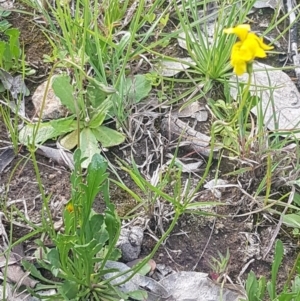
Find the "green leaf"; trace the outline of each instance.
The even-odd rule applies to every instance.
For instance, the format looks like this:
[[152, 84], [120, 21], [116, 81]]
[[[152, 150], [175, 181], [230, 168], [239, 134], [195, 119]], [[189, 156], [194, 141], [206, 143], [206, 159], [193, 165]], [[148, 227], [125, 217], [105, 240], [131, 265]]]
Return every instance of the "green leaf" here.
[[147, 300], [148, 296], [147, 292], [143, 290], [144, 291], [140, 290], [136, 290], [136, 291], [129, 292], [127, 293], [129, 297], [130, 297], [135, 300]]
[[146, 264], [142, 266], [142, 268], [138, 270], [138, 273], [145, 276], [146, 275], [151, 271], [152, 267], [150, 263], [148, 261]]
[[294, 196], [293, 201], [296, 205], [300, 207], [300, 194], [296, 192], [295, 192]]
[[76, 129], [77, 127], [77, 123], [72, 116], [71, 117], [54, 120], [47, 122], [41, 123], [36, 134], [34, 142], [33, 140], [33, 136], [36, 130], [37, 123], [28, 124], [22, 128], [19, 134], [19, 139], [20, 143], [26, 145], [29, 143], [41, 144], [50, 139], [55, 138], [63, 134], [67, 133]]
[[102, 125], [109, 111], [112, 106], [112, 102], [110, 97], [108, 97], [97, 107], [93, 108], [90, 112], [91, 119], [88, 124], [88, 127], [91, 128], [96, 128]]
[[5, 43], [5, 47], [3, 57], [3, 67], [5, 70], [9, 70], [13, 67], [14, 63], [13, 62], [13, 58], [12, 54], [10, 50], [9, 44]]
[[96, 128], [100, 126], [101, 126], [104, 121], [107, 114], [108, 110], [98, 110], [98, 112], [94, 114], [93, 115], [88, 125], [89, 128]]
[[279, 268], [280, 265], [282, 261], [284, 251], [283, 247], [283, 243], [279, 240], [277, 240], [275, 244], [275, 253], [273, 262], [272, 267], [271, 280], [272, 281], [267, 283], [267, 289], [271, 300], [274, 300], [276, 297], [276, 281]]
[[87, 168], [91, 161], [94, 155], [100, 153], [100, 150], [98, 146], [98, 142], [96, 138], [91, 129], [87, 128], [85, 128], [81, 131], [80, 136], [80, 144], [81, 154], [82, 158], [86, 158], [85, 159], [82, 163], [82, 168]]
[[69, 280], [65, 280], [61, 286], [59, 286], [58, 290], [62, 295], [63, 296], [69, 300], [75, 300], [79, 291], [79, 286], [76, 282]]
[[5, 53], [6, 45], [7, 45], [4, 41], [0, 41], [0, 67], [3, 67], [4, 51]]
[[[5, 31], [12, 26], [11, 25], [7, 20], [1, 20], [0, 23], [0, 32], [4, 32]], [[0, 16], [0, 20], [1, 18], [3, 16]]]
[[151, 91], [152, 86], [151, 85], [151, 81], [148, 80], [145, 75], [144, 75], [139, 74], [132, 77], [127, 78], [126, 81], [126, 89], [127, 93], [126, 94], [129, 100], [135, 103], [139, 102], [144, 98], [148, 96], [150, 91]]
[[109, 257], [108, 259], [110, 260], [117, 261], [121, 258], [122, 254], [121, 250], [117, 248], [112, 248], [112, 250], [110, 252]]
[[40, 272], [34, 265], [29, 262], [25, 260], [22, 260], [22, 264], [25, 270], [29, 271], [32, 276], [47, 283], [53, 284], [57, 284], [56, 283], [55, 281], [52, 281], [44, 277]]
[[54, 248], [52, 248], [47, 254], [47, 258], [49, 261], [51, 265], [51, 271], [54, 276], [57, 277], [59, 274], [61, 266], [60, 261], [58, 250]]
[[78, 131], [77, 129], [73, 131], [65, 136], [60, 140], [60, 144], [66, 149], [70, 150], [76, 147], [76, 146], [78, 142]]
[[106, 172], [107, 167], [107, 163], [105, 159], [99, 154], [95, 154], [93, 157], [91, 162], [88, 167], [86, 183], [85, 185], [81, 185], [84, 191], [84, 205], [82, 209], [83, 223], [83, 227], [89, 218], [91, 214], [92, 206], [96, 196], [99, 192], [101, 190], [101, 186], [108, 176]]
[[276, 299], [276, 301], [290, 301], [299, 300], [299, 295], [296, 299], [294, 298], [298, 296], [293, 292], [282, 292]]
[[95, 108], [99, 106], [107, 97], [107, 94], [100, 89], [95, 83], [89, 83], [89, 85], [87, 87], [87, 94], [88, 100], [91, 104], [93, 108]]
[[92, 79], [92, 83], [95, 84], [95, 88], [96, 87], [106, 94], [106, 95], [110, 95], [116, 93], [116, 89], [114, 87], [106, 85], [102, 83], [95, 79]]
[[283, 216], [283, 222], [286, 226], [300, 229], [300, 215], [298, 214], [287, 214]]
[[258, 286], [258, 290], [257, 294], [258, 296], [258, 300], [263, 300], [265, 295], [266, 287], [266, 279], [263, 275], [262, 277], [260, 277], [258, 284], [259, 284]]
[[66, 236], [67, 235], [74, 235], [76, 230], [77, 225], [76, 225], [74, 213], [67, 210], [63, 210], [63, 219], [65, 231]]
[[266, 280], [265, 277], [261, 277], [258, 281], [253, 271], [250, 271], [250, 272], [248, 275], [246, 282], [246, 289], [248, 300], [255, 301], [259, 301], [263, 300], [263, 299], [265, 292], [266, 285], [265, 284]]
[[52, 248], [47, 254], [47, 258], [51, 264], [52, 265], [57, 268], [60, 268], [61, 266], [59, 256], [58, 250], [54, 248]]
[[110, 244], [111, 244], [115, 237], [118, 229], [120, 227], [120, 223], [116, 215], [115, 216], [115, 212], [108, 209], [106, 209], [105, 212], [105, 220], [106, 228], [108, 232], [109, 236], [109, 240]]
[[49, 139], [53, 138], [57, 136], [57, 133], [55, 129], [51, 126], [50, 122], [44, 122], [46, 123], [41, 123], [39, 127], [36, 135], [34, 140], [34, 134], [36, 131], [37, 124], [28, 124], [23, 127], [19, 133], [19, 139], [20, 143], [24, 145], [33, 144], [43, 143]]
[[122, 134], [116, 131], [105, 126], [101, 126], [92, 130], [96, 138], [101, 144], [104, 147], [109, 147], [118, 145], [124, 142], [125, 138], [126, 137]]
[[[69, 253], [71, 249], [73, 249], [74, 244], [77, 242], [78, 238], [76, 235], [68, 235], [60, 233], [59, 232], [54, 240], [54, 242], [59, 252], [60, 258], [60, 259], [62, 266], [68, 266], [69, 258]], [[72, 271], [70, 270], [64, 270], [64, 272], [68, 273], [72, 273]]]
[[86, 263], [87, 263], [90, 265], [92, 264], [92, 260], [95, 255], [103, 248], [102, 244], [96, 243], [98, 242], [94, 239], [89, 242], [83, 245], [79, 245], [79, 244], [74, 245], [74, 251], [84, 259]]
[[74, 114], [76, 113], [74, 95], [73, 96], [74, 91], [72, 86], [70, 83], [70, 77], [66, 75], [61, 75], [59, 76], [55, 76], [52, 81], [52, 87], [56, 96], [60, 99], [61, 103], [64, 105]]
[[94, 154], [92, 158], [92, 160], [88, 167], [87, 179], [87, 183], [85, 187], [85, 193], [86, 191], [88, 201], [89, 201], [93, 202], [97, 194], [99, 193], [100, 189], [100, 185], [107, 179], [108, 175], [106, 172], [107, 168], [107, 161], [99, 154]]
[[18, 60], [20, 56], [21, 52], [21, 49], [19, 43], [19, 39], [20, 33], [18, 29], [14, 28], [9, 28], [11, 29], [6, 30], [5, 35], [6, 33], [9, 37], [9, 47], [12, 57], [16, 60]]
[[101, 214], [96, 214], [91, 217], [91, 219], [86, 223], [85, 232], [85, 237], [87, 242], [92, 240], [93, 238], [99, 243], [103, 245], [105, 244], [109, 237], [107, 232], [103, 226], [104, 226], [104, 216]]
[[[66, 132], [64, 133], [70, 132], [76, 129], [77, 129], [78, 125], [76, 119], [75, 121], [74, 116], [69, 116], [69, 117], [57, 119], [55, 120], [51, 120], [50, 123], [54, 129], [58, 132]], [[79, 126], [82, 127], [83, 125], [81, 122]]]

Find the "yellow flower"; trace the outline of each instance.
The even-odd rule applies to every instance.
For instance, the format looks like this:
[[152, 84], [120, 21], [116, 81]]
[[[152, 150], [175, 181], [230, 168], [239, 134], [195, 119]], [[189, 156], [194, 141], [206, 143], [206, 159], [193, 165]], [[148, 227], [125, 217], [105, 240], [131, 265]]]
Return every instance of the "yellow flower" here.
[[66, 210], [70, 213], [74, 212], [74, 206], [72, 202], [69, 202], [66, 206]]
[[224, 33], [229, 34], [233, 34], [237, 35], [240, 41], [236, 42], [233, 46], [231, 54], [231, 64], [234, 68], [234, 72], [238, 75], [241, 75], [247, 71], [247, 64], [251, 63], [256, 57], [261, 58], [267, 57], [265, 50], [270, 50], [274, 47], [266, 45], [263, 41], [263, 38], [258, 37], [255, 33], [250, 32], [251, 30], [250, 25], [245, 24], [241, 24], [233, 28], [224, 29]]

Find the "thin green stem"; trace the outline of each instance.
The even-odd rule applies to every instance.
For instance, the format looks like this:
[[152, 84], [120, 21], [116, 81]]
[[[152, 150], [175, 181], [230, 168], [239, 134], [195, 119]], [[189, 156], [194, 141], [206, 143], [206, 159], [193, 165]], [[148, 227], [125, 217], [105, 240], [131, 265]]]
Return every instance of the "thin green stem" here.
[[298, 253], [296, 260], [295, 259], [294, 264], [289, 274], [284, 286], [285, 288], [289, 288], [291, 284], [292, 278], [294, 275], [296, 271], [298, 264], [299, 266], [300, 258], [300, 253]]

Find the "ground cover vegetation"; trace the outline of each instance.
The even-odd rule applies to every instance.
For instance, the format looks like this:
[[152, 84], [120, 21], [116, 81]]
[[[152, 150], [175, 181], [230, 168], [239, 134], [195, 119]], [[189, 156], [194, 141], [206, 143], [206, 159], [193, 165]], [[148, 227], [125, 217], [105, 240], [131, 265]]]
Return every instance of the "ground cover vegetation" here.
[[[265, 220], [276, 225], [266, 247], [266, 254], [274, 249], [268, 274], [257, 276], [251, 269], [251, 263], [245, 264], [240, 279], [231, 279], [229, 271], [232, 259], [228, 248], [224, 254], [217, 249], [208, 261], [213, 280], [223, 289], [227, 284], [239, 281], [244, 291], [244, 300], [300, 300], [300, 260], [295, 249], [290, 270], [279, 277], [285, 259], [283, 242], [289, 237], [295, 246], [299, 237], [300, 222], [299, 161], [299, 118], [290, 117], [288, 126], [281, 120], [289, 118], [277, 104], [278, 97], [283, 99], [282, 82], [273, 81], [275, 71], [293, 74], [295, 66], [264, 65], [264, 60], [278, 58], [277, 42], [287, 41], [286, 36], [298, 26], [300, 4], [293, 3], [292, 7], [279, 2], [273, 8], [264, 32], [258, 32], [255, 16], [265, 11], [257, 9], [253, 16], [255, 0], [149, 1], [93, 1], [89, 0], [71, 1], [24, 0], [17, 8], [0, 11], [0, 29], [3, 39], [0, 43], [1, 121], [9, 139], [5, 141], [18, 159], [22, 147], [27, 152], [11, 170], [8, 164], [0, 165], [2, 172], [9, 170], [8, 180], [2, 183], [1, 211], [8, 222], [1, 248], [5, 262], [3, 270], [3, 300], [10, 300], [5, 290], [10, 284], [8, 268], [14, 248], [21, 243], [34, 242], [35, 252], [21, 260], [23, 270], [38, 281], [23, 288], [29, 294], [45, 300], [147, 300], [149, 295], [143, 287], [129, 291], [121, 288], [135, 276], [150, 268], [149, 262], [161, 248], [167, 250], [167, 244], [183, 217], [223, 218], [225, 227], [228, 219], [244, 217], [251, 219], [256, 230]], [[50, 66], [38, 113], [29, 116], [26, 101], [31, 93], [24, 83], [35, 73], [20, 40], [20, 31], [8, 22], [10, 11], [25, 15], [44, 36], [51, 46], [51, 51], [43, 55], [43, 62]], [[122, 259], [122, 254], [117, 245], [123, 224], [139, 221], [142, 216], [143, 225], [155, 242], [148, 253], [133, 267], [124, 272], [110, 266], [110, 262]], [[39, 152], [49, 152], [49, 145], [59, 153], [57, 163], [72, 171], [68, 176], [70, 196], [54, 215], [51, 206], [54, 196], [46, 188], [37, 157]], [[31, 161], [41, 204], [38, 210], [39, 223], [32, 222], [25, 209], [10, 201], [10, 186], [21, 165], [25, 165]], [[208, 117], [203, 119], [206, 126], [192, 128], [190, 120], [183, 124], [177, 118], [196, 103], [201, 104]], [[51, 89], [64, 108], [64, 113], [56, 118], [44, 118], [43, 113], [47, 105], [47, 96]], [[133, 204], [125, 214], [119, 214], [112, 196], [115, 189], [124, 192]], [[233, 206], [223, 195], [226, 190], [233, 195], [233, 190], [238, 191], [237, 214], [229, 216], [223, 208]], [[15, 221], [32, 229], [21, 237], [14, 238]], [[102, 210], [96, 210], [96, 198], [102, 200]], [[50, 297], [39, 292], [55, 289]], [[266, 79], [263, 83], [258, 72], [263, 72]], [[17, 281], [13, 292], [21, 292]], [[147, 225], [151, 222], [155, 224], [153, 231]], [[57, 216], [62, 224], [57, 227]], [[226, 164], [226, 172], [221, 169]]]

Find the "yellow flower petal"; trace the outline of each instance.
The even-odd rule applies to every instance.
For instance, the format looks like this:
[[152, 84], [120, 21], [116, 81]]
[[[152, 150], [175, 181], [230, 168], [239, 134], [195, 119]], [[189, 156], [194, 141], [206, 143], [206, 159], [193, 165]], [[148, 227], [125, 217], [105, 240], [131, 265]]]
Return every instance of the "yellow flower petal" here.
[[263, 42], [263, 38], [261, 37], [262, 38], [258, 38], [258, 41], [261, 48], [265, 50], [270, 50], [274, 48], [275, 47], [267, 45]]
[[233, 66], [234, 68], [234, 73], [238, 75], [239, 76], [243, 74], [247, 71], [247, 64], [243, 61], [242, 60], [238, 62]]
[[266, 45], [263, 41], [263, 38], [259, 38], [255, 33], [250, 32], [250, 25], [246, 24], [242, 24], [232, 28], [224, 29], [224, 33], [231, 34], [236, 34], [240, 40], [233, 45], [231, 53], [231, 60], [230, 62], [234, 69], [234, 71], [237, 75], [241, 75], [247, 71], [247, 64], [251, 63], [256, 57], [261, 58], [267, 57], [265, 50], [273, 49], [273, 46]]
[[243, 42], [247, 37], [247, 36], [251, 29], [250, 25], [246, 24], [242, 24], [232, 28], [224, 29], [223, 32], [227, 34], [236, 34], [241, 41]]
[[244, 47], [244, 45], [242, 42], [238, 42], [236, 43], [235, 43], [232, 49], [231, 56], [231, 60], [233, 63], [234, 65], [234, 61], [237, 61], [242, 60], [246, 62], [253, 60], [254, 58], [253, 52], [248, 49], [248, 47]]
[[246, 50], [251, 52], [251, 56], [252, 56], [251, 60], [252, 60], [256, 57], [262, 58], [266, 57], [266, 54], [263, 48], [260, 46], [261, 42], [260, 38], [259, 38], [253, 33], [249, 33], [248, 37], [246, 39], [241, 47], [241, 49], [245, 51]]

